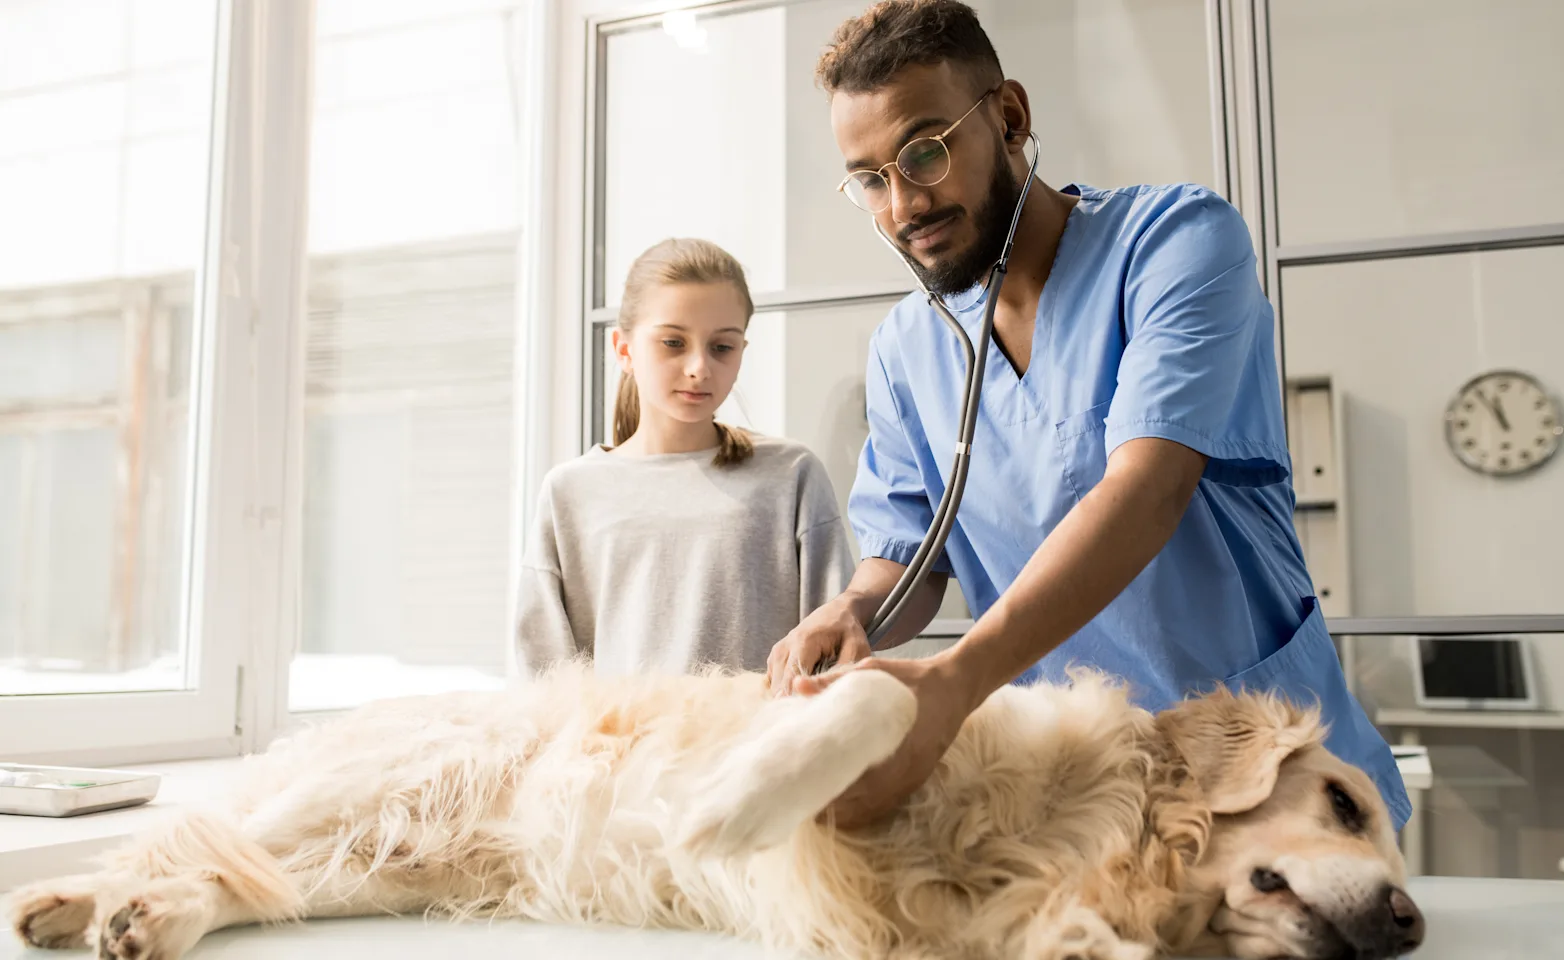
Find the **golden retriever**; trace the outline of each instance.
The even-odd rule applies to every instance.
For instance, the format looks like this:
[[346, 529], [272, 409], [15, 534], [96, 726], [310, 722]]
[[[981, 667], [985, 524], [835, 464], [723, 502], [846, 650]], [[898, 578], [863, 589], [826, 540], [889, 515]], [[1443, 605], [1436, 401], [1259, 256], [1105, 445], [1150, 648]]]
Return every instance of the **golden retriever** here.
[[933, 777], [883, 824], [839, 831], [822, 811], [860, 774], [893, 753], [918, 709], [909, 689], [883, 671], [854, 671], [816, 697], [770, 698], [764, 676], [718, 674], [605, 680], [575, 662], [506, 692], [384, 701], [304, 732], [247, 761], [241, 785], [223, 805], [188, 815], [105, 856], [101, 872], [30, 885], [10, 899], [15, 931], [35, 947], [96, 947], [101, 958], [175, 960], [214, 928], [315, 917], [417, 912], [717, 931], [760, 941], [789, 954], [844, 958], [903, 957], [1139, 960], [1155, 953], [1364, 960], [1397, 956], [1419, 945], [1424, 922], [1409, 897], [1386, 809], [1367, 776], [1325, 751], [1319, 716], [1269, 696], [1220, 692], [1188, 700], [1155, 717], [1133, 705], [1122, 686], [1092, 672], [1077, 672], [1069, 685], [1001, 688], [969, 719]]

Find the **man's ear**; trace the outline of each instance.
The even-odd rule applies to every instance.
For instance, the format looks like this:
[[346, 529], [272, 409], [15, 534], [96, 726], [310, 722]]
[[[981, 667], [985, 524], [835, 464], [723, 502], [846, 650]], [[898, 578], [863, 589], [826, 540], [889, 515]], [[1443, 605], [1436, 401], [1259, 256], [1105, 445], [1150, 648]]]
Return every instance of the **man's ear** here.
[[1157, 728], [1184, 758], [1212, 813], [1235, 814], [1254, 809], [1272, 795], [1283, 761], [1295, 751], [1323, 740], [1324, 732], [1317, 709], [1303, 710], [1274, 695], [1247, 693], [1235, 695], [1223, 687], [1214, 692], [1184, 701], [1158, 715]]

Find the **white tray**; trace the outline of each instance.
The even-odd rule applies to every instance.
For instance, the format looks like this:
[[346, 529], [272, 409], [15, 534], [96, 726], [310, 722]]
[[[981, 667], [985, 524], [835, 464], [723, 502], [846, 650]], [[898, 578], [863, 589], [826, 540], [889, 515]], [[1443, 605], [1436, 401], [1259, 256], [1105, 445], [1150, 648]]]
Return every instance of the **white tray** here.
[[[0, 763], [0, 814], [54, 817], [67, 817], [147, 803], [157, 794], [161, 779], [159, 775], [107, 769], [42, 766]], [[24, 786], [9, 783], [11, 775], [38, 774], [57, 786], [32, 785]]]

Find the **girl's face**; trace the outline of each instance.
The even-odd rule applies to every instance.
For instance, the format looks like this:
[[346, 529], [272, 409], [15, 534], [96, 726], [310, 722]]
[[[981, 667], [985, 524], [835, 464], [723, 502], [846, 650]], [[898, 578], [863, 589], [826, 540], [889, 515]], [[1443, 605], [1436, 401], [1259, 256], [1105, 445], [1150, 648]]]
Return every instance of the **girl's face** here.
[[680, 284], [663, 284], [647, 292], [630, 333], [615, 328], [611, 337], [621, 370], [634, 375], [644, 419], [654, 411], [681, 423], [698, 423], [711, 420], [732, 389], [738, 375], [745, 342], [746, 313], [739, 292], [729, 283]]

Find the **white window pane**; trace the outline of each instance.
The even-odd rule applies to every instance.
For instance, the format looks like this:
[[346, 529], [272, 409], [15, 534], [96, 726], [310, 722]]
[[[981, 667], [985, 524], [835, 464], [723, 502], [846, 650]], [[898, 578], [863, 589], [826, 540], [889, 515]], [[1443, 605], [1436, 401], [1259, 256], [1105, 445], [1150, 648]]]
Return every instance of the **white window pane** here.
[[204, 131], [209, 121], [212, 77], [194, 66], [181, 66], [136, 78], [130, 83], [130, 102], [126, 121], [131, 133], [138, 137], [174, 133], [187, 134]]
[[[123, 72], [127, 66], [126, 36], [136, 7], [121, 0], [9, 0], [0, 12], [0, 93], [18, 92], [25, 88], [98, 78]], [[209, 32], [200, 41], [206, 45], [196, 53], [195, 59], [208, 58], [212, 37]]]
[[[210, 11], [178, 31], [161, 34], [164, 52], [182, 64], [176, 86], [167, 67], [129, 57], [128, 37], [146, 35], [162, 5], [102, 2], [13, 2], [0, 5], [0, 289], [0, 695], [187, 689], [193, 682], [181, 615], [186, 557], [192, 298], [202, 247], [215, 22]], [[180, 136], [142, 138], [134, 128], [137, 111], [148, 117], [180, 116]]]
[[516, 0], [446, 0], [440, 3], [432, 3], [428, 0], [333, 0], [319, 4], [317, 12], [317, 35], [324, 39], [370, 33], [383, 28], [438, 24], [460, 19], [482, 19], [492, 21], [493, 15], [512, 16], [522, 7]]
[[125, 152], [122, 175], [125, 188], [123, 218], [124, 242], [121, 268], [125, 273], [145, 275], [190, 268], [197, 258], [204, 229], [205, 194], [188, 186], [203, 183], [206, 167], [203, 148], [205, 133], [191, 133], [186, 135], [154, 137], [133, 142]]
[[[24, 303], [34, 316], [29, 322], [0, 320], [0, 368], [19, 357], [34, 361], [24, 375], [2, 377], [7, 386], [0, 403], [0, 556], [0, 695], [182, 688], [187, 683], [179, 614], [185, 531], [188, 358], [173, 355], [189, 348], [189, 280], [173, 286], [145, 285], [136, 292], [154, 305], [92, 316], [102, 305], [86, 294], [51, 296], [48, 310], [13, 295], [0, 295], [12, 318]], [[126, 365], [126, 344], [138, 362]]]
[[[1464, 383], [1485, 371], [1512, 367], [1536, 376], [1556, 403], [1564, 389], [1564, 325], [1544, 320], [1556, 307], [1556, 279], [1564, 269], [1564, 247], [1287, 268], [1283, 275], [1285, 358], [1289, 378], [1330, 376], [1342, 404], [1348, 536], [1354, 616], [1564, 613], [1557, 559], [1564, 526], [1564, 456], [1526, 474], [1496, 479], [1467, 468], [1457, 459], [1446, 439], [1444, 413]], [[1513, 410], [1514, 437], [1497, 430], [1495, 442], [1512, 441], [1517, 451], [1538, 441], [1526, 412]]]
[[667, 235], [699, 236], [721, 244], [744, 264], [754, 292], [778, 290], [784, 282], [785, 184], [784, 10], [775, 8], [698, 20], [688, 33], [677, 35], [655, 28], [611, 36], [607, 52], [606, 207], [608, 214], [605, 259], [607, 302], [616, 303], [631, 261], [644, 250]]
[[514, 101], [507, 87], [498, 86], [461, 95], [416, 97], [318, 114], [311, 170], [310, 250], [314, 252], [333, 252], [511, 231], [518, 225]]
[[414, 29], [400, 29], [322, 38], [322, 54], [316, 79], [316, 108], [331, 111], [350, 105], [503, 88], [506, 82], [506, 33], [494, 17], [429, 22]]
[[[667, 234], [699, 235], [724, 245], [745, 264], [756, 292], [911, 283], [905, 268], [874, 235], [868, 218], [835, 189], [846, 171], [829, 124], [829, 103], [814, 81], [815, 61], [837, 25], [866, 6], [856, 0], [809, 0], [777, 7], [675, 21], [609, 36], [606, 55], [605, 173], [603, 303], [617, 304], [630, 261]], [[1043, 149], [1037, 175], [1057, 187], [1073, 180], [1099, 186], [1175, 181], [1214, 182], [1215, 171], [1206, 15], [1204, 0], [1154, 0], [1106, 4], [1090, 0], [990, 0], [973, 4], [1008, 75], [1028, 91]]]
[[522, 221], [518, 207], [518, 118], [524, 98], [507, 63], [521, 39], [512, 20], [523, 3], [475, 10], [430, 0], [371, 6], [328, 0], [319, 5], [317, 100], [312, 141], [307, 340], [303, 637], [289, 674], [290, 709], [301, 711], [348, 707], [380, 696], [499, 685], [505, 672], [516, 319], [515, 247]]
[[56, 403], [111, 402], [120, 390], [124, 324], [116, 315], [77, 313], [63, 319], [41, 322], [16, 322], [0, 325], [0, 403], [18, 407], [25, 404]]
[[134, 0], [131, 27], [131, 63], [133, 67], [150, 72], [150, 68], [199, 63], [209, 58], [211, 47], [215, 41], [216, 16], [220, 4], [212, 0]]
[[123, 139], [126, 132], [127, 80], [118, 79], [99, 82], [46, 88], [42, 90], [0, 95], [0, 129], [7, 133], [0, 141], [0, 161], [51, 154], [73, 148], [114, 145]]
[[1338, 242], [1564, 221], [1564, 185], [1558, 177], [1558, 158], [1564, 154], [1564, 112], [1558, 97], [1564, 86], [1564, 60], [1559, 54], [1564, 31], [1564, 5], [1550, 0], [1285, 0], [1270, 5], [1280, 232], [1283, 244]]
[[121, 155], [129, 149], [129, 140], [115, 145], [44, 152], [0, 164], [0, 290], [88, 281], [116, 275], [122, 248], [120, 202], [123, 191], [119, 167]]

